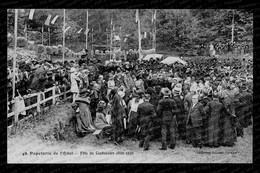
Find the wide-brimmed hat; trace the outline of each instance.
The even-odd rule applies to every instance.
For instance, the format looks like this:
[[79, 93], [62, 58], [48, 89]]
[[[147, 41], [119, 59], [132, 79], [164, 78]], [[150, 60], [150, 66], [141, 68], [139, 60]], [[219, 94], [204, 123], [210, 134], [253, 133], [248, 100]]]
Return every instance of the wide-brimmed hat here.
[[165, 87], [167, 88], [163, 88], [161, 91], [164, 96], [169, 96], [171, 94], [171, 90], [170, 92], [169, 88]]
[[121, 91], [119, 91], [118, 94], [122, 99], [125, 95], [125, 92]]
[[72, 73], [76, 72], [76, 68], [72, 67], [70, 70], [70, 73]]
[[83, 103], [90, 104], [90, 102], [91, 102], [89, 97], [85, 98], [79, 97], [75, 99], [75, 103]]

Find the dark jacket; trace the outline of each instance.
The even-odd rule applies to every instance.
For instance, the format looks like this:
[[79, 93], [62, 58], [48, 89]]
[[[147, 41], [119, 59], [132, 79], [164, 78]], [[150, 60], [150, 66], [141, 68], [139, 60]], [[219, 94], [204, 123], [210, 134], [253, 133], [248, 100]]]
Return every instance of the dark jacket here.
[[157, 111], [158, 117], [160, 117], [162, 121], [162, 124], [165, 124], [170, 123], [175, 120], [175, 116], [177, 113], [177, 107], [176, 102], [172, 99], [168, 97], [161, 99], [158, 104]]
[[201, 126], [203, 125], [203, 121], [204, 117], [206, 117], [205, 111], [204, 111], [202, 103], [198, 102], [192, 109], [192, 105], [191, 104], [190, 110], [188, 116], [187, 122], [186, 123], [188, 124], [190, 118], [193, 125], [194, 126], [196, 127]]
[[151, 103], [147, 102], [144, 102], [142, 103], [138, 106], [137, 112], [138, 114], [137, 120], [139, 126], [140, 125], [146, 124], [153, 121], [153, 120], [156, 116], [155, 108], [154, 107]]
[[180, 96], [173, 96], [173, 100], [174, 100], [176, 104], [176, 108], [177, 118], [184, 118], [184, 114], [185, 112], [184, 107], [184, 103], [182, 99], [181, 100]]

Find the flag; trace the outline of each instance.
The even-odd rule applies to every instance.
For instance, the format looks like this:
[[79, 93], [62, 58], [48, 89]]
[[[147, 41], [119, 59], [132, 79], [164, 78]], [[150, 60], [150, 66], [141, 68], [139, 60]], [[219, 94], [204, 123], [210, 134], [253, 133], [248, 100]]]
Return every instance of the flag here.
[[80, 34], [83, 28], [82, 28], [76, 33], [79, 34]]
[[31, 9], [29, 15], [29, 19], [32, 20], [33, 18], [33, 14], [34, 16], [35, 9]]
[[54, 24], [57, 19], [59, 16], [57, 15], [52, 19], [51, 24]]
[[139, 20], [139, 10], [137, 8], [136, 13], [136, 18], [135, 22], [137, 23]]
[[87, 28], [87, 29], [84, 33], [85, 35], [89, 33], [87, 32], [91, 31]]
[[28, 31], [27, 30], [27, 22], [25, 22], [25, 25], [24, 32]]
[[45, 22], [45, 25], [49, 26], [51, 17], [53, 15], [48, 15], [48, 16]]
[[65, 32], [71, 28], [72, 27], [68, 26], [70, 27], [66, 28], [64, 32], [67, 33]]
[[121, 40], [119, 36], [118, 35], [114, 35], [114, 40]]

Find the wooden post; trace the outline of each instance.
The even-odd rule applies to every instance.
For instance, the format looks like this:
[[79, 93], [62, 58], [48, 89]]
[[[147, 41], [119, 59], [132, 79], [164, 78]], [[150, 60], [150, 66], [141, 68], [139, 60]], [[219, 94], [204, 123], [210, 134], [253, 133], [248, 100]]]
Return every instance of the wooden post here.
[[40, 114], [41, 110], [40, 112], [40, 105], [41, 97], [41, 93], [39, 91], [37, 94], [37, 114]]
[[88, 9], [87, 11], [86, 24], [86, 51], [88, 48]]
[[65, 86], [64, 93], [64, 99], [65, 101], [67, 97], [66, 96], [66, 88]]
[[14, 100], [14, 117], [15, 123], [17, 123], [19, 118], [18, 103], [19, 105], [19, 97], [15, 97]]
[[232, 12], [232, 32], [231, 43], [235, 42], [234, 41], [234, 9]]
[[14, 34], [14, 42], [15, 40], [14, 44], [14, 48], [15, 56], [13, 58], [13, 84], [12, 82], [13, 88], [13, 94], [12, 98], [16, 97], [15, 96], [15, 75], [16, 63], [17, 51], [16, 53], [17, 43], [17, 33], [18, 23], [17, 25], [18, 17], [18, 9], [15, 9], [15, 19]]
[[55, 93], [55, 89], [56, 91], [55, 87], [55, 85], [52, 90], [52, 104], [55, 105], [56, 96]]
[[65, 50], [64, 52], [65, 46], [65, 10], [64, 8], [63, 15], [64, 15], [63, 18], [64, 16], [63, 23], [63, 51], [62, 49], [63, 55], [63, 65], [64, 63], [64, 54]]

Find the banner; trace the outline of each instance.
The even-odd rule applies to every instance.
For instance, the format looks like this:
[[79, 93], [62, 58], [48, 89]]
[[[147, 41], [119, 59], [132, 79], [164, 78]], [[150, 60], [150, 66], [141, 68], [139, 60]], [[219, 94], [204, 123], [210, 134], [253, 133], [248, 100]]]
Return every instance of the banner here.
[[139, 12], [137, 8], [136, 13], [136, 20], [135, 21], [136, 23], [139, 22]]
[[57, 19], [57, 18], [60, 16], [56, 15], [51, 22], [51, 24], [54, 24]]
[[51, 18], [52, 15], [48, 15], [48, 16], [45, 22], [45, 25], [49, 26]]
[[[87, 28], [87, 29], [84, 33], [85, 35], [89, 33], [90, 30]], [[92, 30], [93, 32], [93, 27]]]
[[64, 32], [67, 33], [65, 32], [71, 28], [72, 27], [68, 26], [70, 27], [66, 28]]
[[32, 20], [33, 18], [33, 14], [34, 16], [35, 9], [31, 9], [29, 15], [29, 19]]
[[78, 34], [80, 34], [83, 29], [82, 27], [77, 33]]

